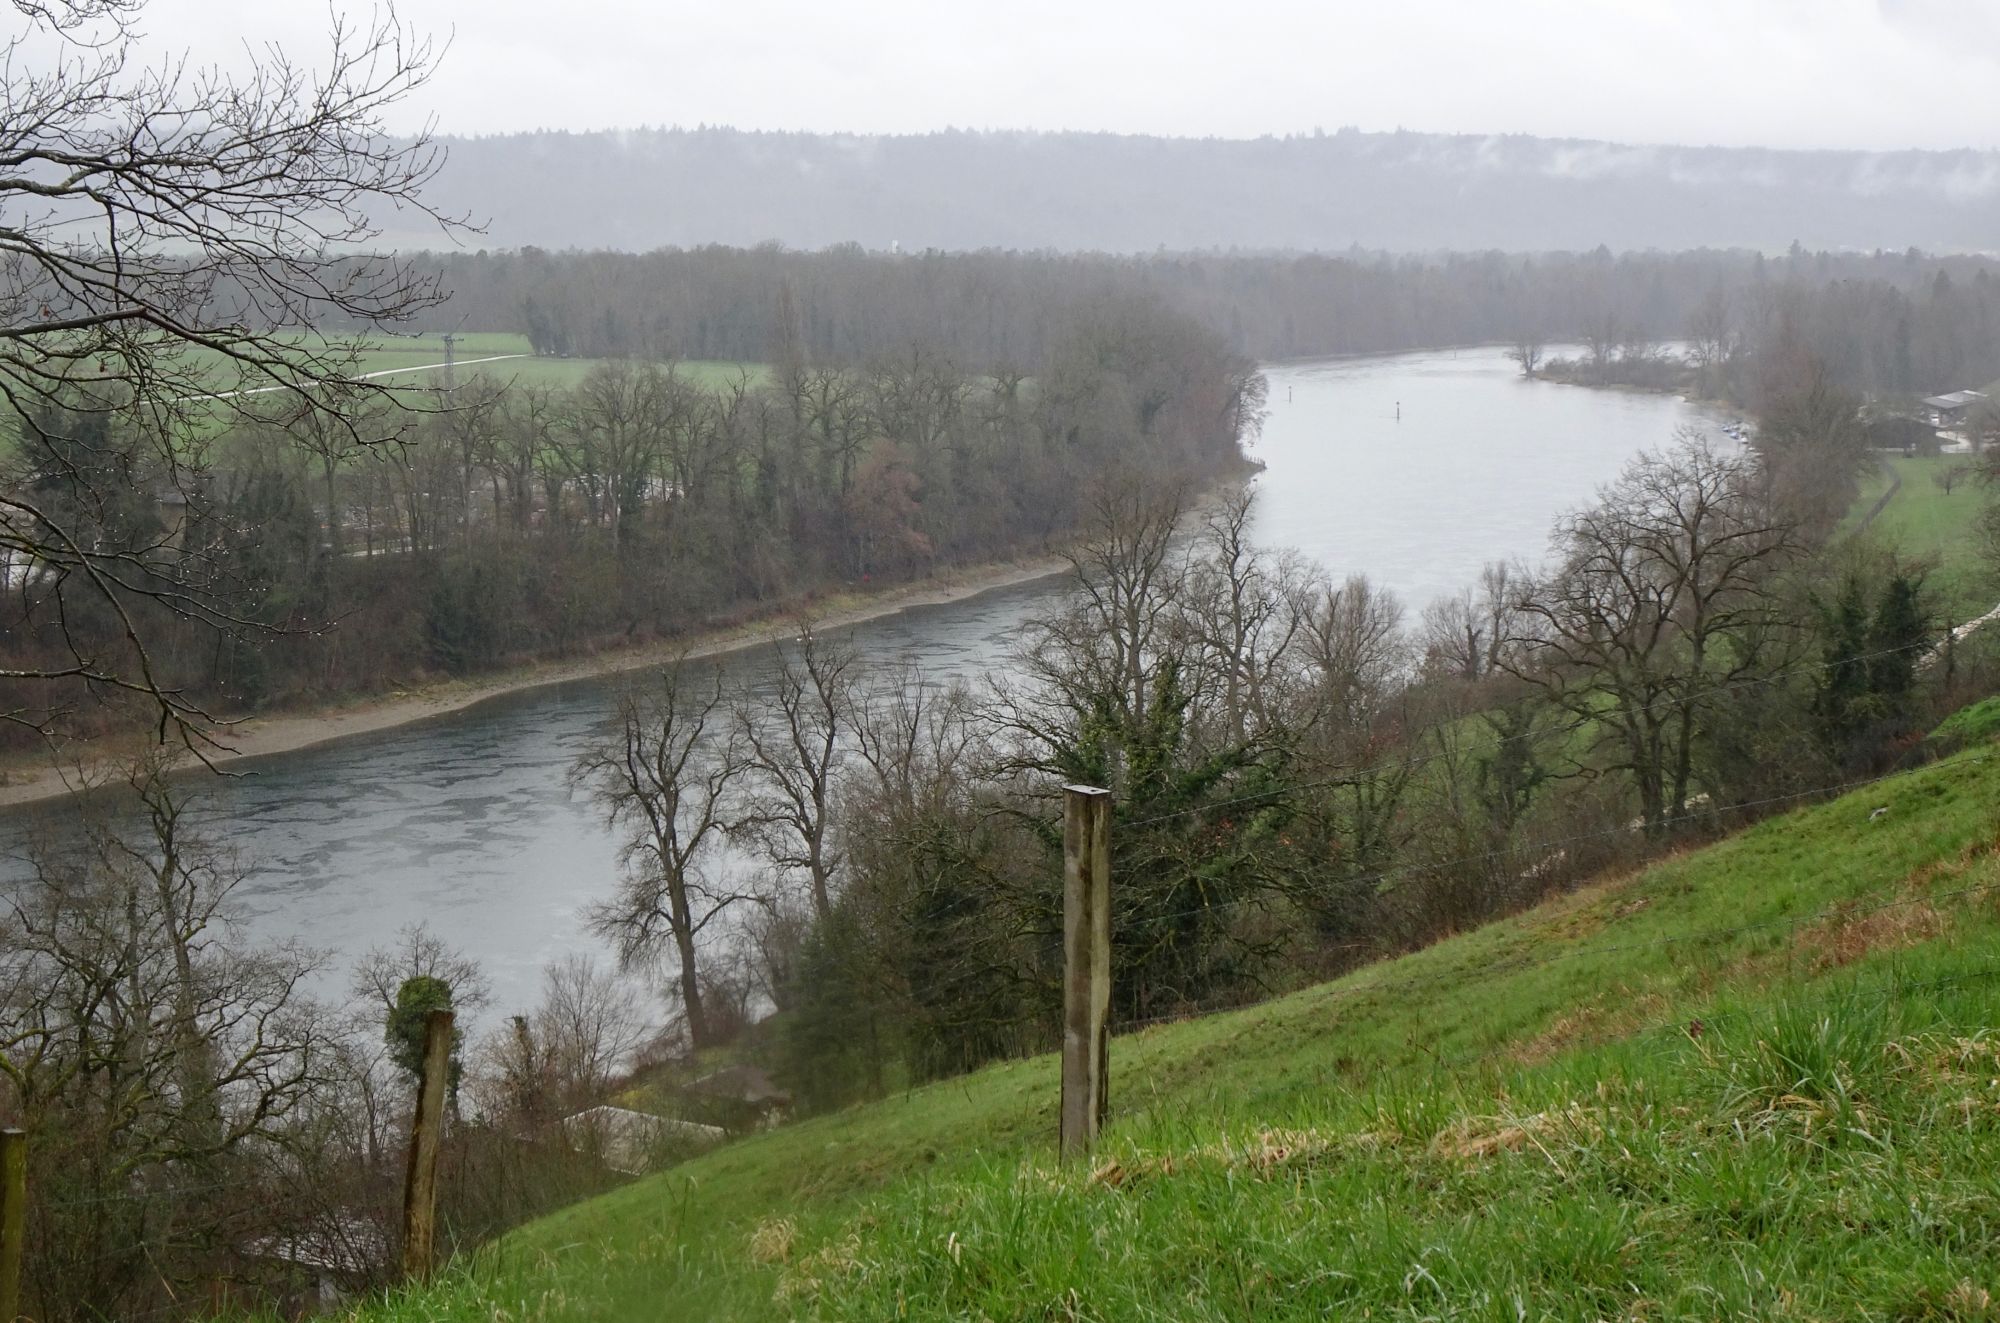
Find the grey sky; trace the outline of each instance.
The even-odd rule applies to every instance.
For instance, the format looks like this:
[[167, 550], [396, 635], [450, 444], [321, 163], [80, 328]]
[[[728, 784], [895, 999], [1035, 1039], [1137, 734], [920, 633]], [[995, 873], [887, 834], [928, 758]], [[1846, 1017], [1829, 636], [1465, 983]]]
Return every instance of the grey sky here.
[[[1231, 137], [1335, 127], [1529, 133], [1634, 141], [1865, 148], [2000, 146], [2000, 0], [1324, 0], [1100, 0], [1094, 3], [951, 3], [944, 0], [703, 0], [699, 4], [605, 0], [402, 0], [401, 17], [454, 42], [424, 105], [447, 133], [674, 124], [903, 132], [943, 127], [1087, 129]], [[327, 9], [308, 0], [150, 0], [145, 25], [155, 45], [226, 63], [241, 58], [241, 43], [275, 40], [300, 53], [323, 46]]]

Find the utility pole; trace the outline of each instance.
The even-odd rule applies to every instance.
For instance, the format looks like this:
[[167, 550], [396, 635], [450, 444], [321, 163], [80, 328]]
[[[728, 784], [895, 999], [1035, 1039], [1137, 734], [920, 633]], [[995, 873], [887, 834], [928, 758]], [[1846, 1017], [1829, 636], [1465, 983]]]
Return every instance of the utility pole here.
[[457, 384], [455, 370], [455, 347], [460, 337], [454, 332], [445, 334], [441, 337], [444, 345], [445, 355], [444, 375], [445, 389], [448, 393], [455, 393]]
[[1111, 976], [1109, 790], [1072, 784], [1065, 787], [1064, 839], [1064, 1008], [1058, 1148], [1065, 1161], [1086, 1153], [1093, 1147], [1108, 1108], [1108, 1016]]

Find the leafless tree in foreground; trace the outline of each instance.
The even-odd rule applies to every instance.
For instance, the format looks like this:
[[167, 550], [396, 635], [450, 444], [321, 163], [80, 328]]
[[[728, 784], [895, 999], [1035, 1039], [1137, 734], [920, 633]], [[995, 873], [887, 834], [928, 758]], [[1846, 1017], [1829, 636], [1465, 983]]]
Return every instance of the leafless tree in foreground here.
[[620, 699], [618, 734], [580, 759], [572, 773], [576, 783], [592, 792], [613, 827], [625, 831], [624, 874], [616, 896], [593, 909], [592, 927], [614, 943], [625, 968], [651, 966], [669, 953], [677, 960], [676, 985], [693, 1048], [707, 1047], [714, 1037], [703, 1004], [699, 939], [711, 924], [740, 902], [760, 899], [720, 874], [715, 856], [736, 824], [730, 816], [736, 784], [747, 767], [740, 735], [729, 722], [719, 669], [705, 681], [694, 677], [684, 659], [664, 669], [651, 689], [630, 691]]
[[177, 623], [233, 633], [269, 630], [217, 551], [201, 452], [218, 419], [278, 401], [287, 417], [346, 433], [357, 443], [377, 442], [356, 405], [391, 388], [331, 389], [352, 379], [357, 346], [318, 338], [317, 328], [374, 328], [407, 320], [442, 301], [435, 277], [393, 257], [370, 254], [382, 214], [413, 210], [451, 229], [420, 197], [443, 158], [428, 131], [406, 140], [390, 136], [384, 115], [427, 82], [437, 51], [386, 8], [363, 26], [335, 14], [330, 49], [315, 68], [271, 48], [243, 76], [152, 59], [134, 25], [144, 0], [11, 0], [20, 22], [0, 74], [0, 426], [19, 437], [0, 469], [0, 584], [13, 596], [14, 642], [0, 680], [17, 682], [0, 718], [53, 730], [65, 699], [42, 701], [41, 694], [136, 695], [157, 718], [157, 733], [199, 749], [212, 739], [210, 718], [156, 664], [154, 641]]
[[240, 875], [230, 858], [199, 840], [167, 778], [167, 759], [157, 756], [139, 763], [129, 778], [146, 826], [129, 838], [97, 824], [69, 849], [37, 849], [34, 876], [14, 891], [0, 920], [0, 1109], [31, 1135], [30, 1286], [38, 1319], [136, 1317], [225, 1274], [254, 1236], [293, 1234], [327, 1213], [320, 1174], [328, 1157], [312, 1115], [327, 1090], [337, 1088], [342, 1026], [304, 991], [316, 957], [293, 945], [253, 946], [238, 939], [228, 924], [228, 896]]

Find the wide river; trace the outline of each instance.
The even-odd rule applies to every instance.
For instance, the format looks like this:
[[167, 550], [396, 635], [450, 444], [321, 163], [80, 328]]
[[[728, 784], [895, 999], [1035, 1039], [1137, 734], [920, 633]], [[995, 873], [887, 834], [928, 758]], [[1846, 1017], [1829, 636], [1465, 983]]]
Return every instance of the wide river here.
[[[544, 961], [594, 945], [580, 912], [614, 884], [616, 843], [590, 804], [567, 787], [566, 770], [609, 726], [615, 680], [589, 680], [523, 691], [435, 720], [241, 765], [249, 775], [207, 781], [201, 815], [208, 835], [236, 846], [251, 873], [235, 893], [251, 935], [298, 938], [329, 952], [336, 968], [421, 920], [483, 964], [503, 1012], [532, 1004]], [[1361, 572], [1398, 593], [1412, 611], [1471, 582], [1487, 559], [1541, 556], [1553, 517], [1586, 499], [1638, 451], [1666, 445], [1682, 425], [1711, 426], [1680, 399], [1525, 382], [1498, 350], [1479, 349], [1270, 366], [1269, 415], [1252, 452], [1262, 462], [1254, 529], [1262, 546], [1296, 548], [1338, 576]], [[867, 665], [913, 660], [935, 674], [975, 677], [1004, 664], [1021, 621], [1063, 588], [1054, 578], [943, 606], [918, 608], [854, 627], [845, 638]], [[57, 803], [0, 815], [0, 883], [21, 876], [23, 846], [36, 821], [65, 810]], [[751, 649], [723, 663], [747, 680], [769, 665], [768, 653]]]

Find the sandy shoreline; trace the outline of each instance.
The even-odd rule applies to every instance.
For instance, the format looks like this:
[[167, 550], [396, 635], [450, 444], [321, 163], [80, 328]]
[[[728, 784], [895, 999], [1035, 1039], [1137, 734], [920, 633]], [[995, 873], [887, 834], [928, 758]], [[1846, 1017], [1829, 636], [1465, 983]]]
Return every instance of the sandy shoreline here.
[[[682, 640], [657, 642], [580, 658], [530, 665], [480, 679], [448, 682], [362, 701], [350, 707], [250, 718], [221, 732], [228, 751], [211, 757], [217, 765], [293, 752], [347, 738], [387, 730], [465, 709], [487, 700], [540, 687], [645, 668], [685, 651], [692, 657], [709, 657], [767, 644], [792, 634], [791, 617], [780, 613], [737, 628]], [[1060, 574], [1068, 567], [1060, 557], [1046, 556], [955, 571], [932, 579], [860, 597], [841, 597], [811, 613], [820, 628], [843, 628], [913, 608], [947, 604]], [[21, 764], [4, 769], [9, 777], [0, 787], [0, 808], [58, 798], [73, 792], [75, 769]]]

